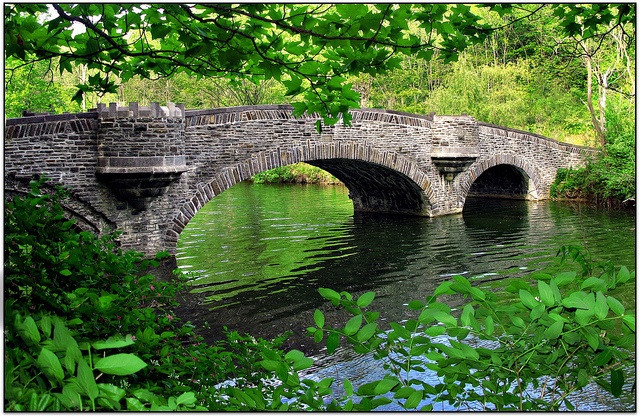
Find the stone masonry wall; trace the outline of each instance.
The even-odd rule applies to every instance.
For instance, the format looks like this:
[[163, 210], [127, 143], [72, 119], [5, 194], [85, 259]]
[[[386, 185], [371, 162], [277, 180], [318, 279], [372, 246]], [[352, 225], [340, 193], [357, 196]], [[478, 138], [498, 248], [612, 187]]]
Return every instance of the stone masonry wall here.
[[532, 134], [480, 123], [468, 116], [422, 116], [390, 111], [370, 109], [353, 111], [352, 126], [325, 126], [320, 134], [315, 129], [316, 114], [294, 119], [291, 106], [258, 106], [192, 111], [171, 104], [162, 107], [154, 103], [148, 109], [132, 103], [127, 107], [101, 106], [94, 112], [74, 115], [38, 116], [7, 120], [5, 126], [5, 188], [17, 187], [20, 181], [30, 179], [33, 174], [44, 173], [55, 183], [63, 184], [72, 189], [75, 209], [95, 224], [113, 226], [123, 231], [122, 245], [152, 254], [163, 249], [174, 254], [180, 233], [201, 207], [212, 198], [237, 183], [265, 170], [296, 162], [305, 161], [333, 170], [348, 181], [356, 209], [387, 210], [430, 216], [460, 212], [472, 184], [485, 170], [500, 164], [512, 165], [527, 176], [535, 197], [545, 198], [558, 167], [581, 165], [589, 149], [564, 144]]

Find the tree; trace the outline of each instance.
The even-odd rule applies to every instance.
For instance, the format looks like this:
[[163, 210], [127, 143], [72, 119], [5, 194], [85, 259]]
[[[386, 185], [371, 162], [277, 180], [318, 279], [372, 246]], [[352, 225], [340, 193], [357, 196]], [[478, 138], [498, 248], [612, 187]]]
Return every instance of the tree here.
[[[378, 75], [399, 67], [402, 55], [411, 55], [430, 60], [436, 52], [446, 62], [455, 61], [459, 53], [470, 45], [482, 43], [496, 28], [487, 23], [467, 5], [461, 4], [339, 4], [331, 5], [309, 4], [144, 4], [5, 4], [5, 56], [31, 62], [60, 58], [60, 71], [72, 71], [72, 64], [86, 64], [88, 69], [98, 69], [100, 73], [89, 77], [87, 84], [81, 84], [76, 99], [80, 100], [84, 92], [98, 90], [116, 93], [116, 82], [126, 81], [137, 75], [143, 78], [155, 76], [169, 77], [181, 72], [206, 77], [224, 76], [231, 79], [266, 80], [273, 79], [283, 84], [289, 96], [300, 94], [303, 101], [292, 103], [297, 114], [318, 112], [326, 123], [334, 123], [341, 117], [347, 124], [350, 120], [349, 109], [358, 107], [360, 97], [345, 77], [363, 73]], [[548, 6], [556, 11], [568, 35], [584, 33], [586, 38], [598, 35], [603, 25], [621, 25], [635, 20], [635, 4], [593, 6], [587, 10], [589, 18], [576, 23], [576, 15], [585, 12], [581, 5], [527, 5], [525, 18]], [[502, 16], [524, 7], [499, 4], [481, 7]], [[410, 26], [420, 27], [419, 37], [411, 32]]]
[[[14, 70], [9, 72], [5, 71], [5, 117], [20, 117], [26, 111], [39, 113], [44, 112], [59, 113], [63, 110], [69, 110], [69, 103], [65, 103], [65, 97], [71, 97], [68, 93], [68, 87], [50, 81], [54, 78], [53, 66], [50, 62], [41, 61], [25, 64], [11, 58], [4, 65], [14, 66]], [[79, 106], [75, 105], [71, 109], [80, 110]]]

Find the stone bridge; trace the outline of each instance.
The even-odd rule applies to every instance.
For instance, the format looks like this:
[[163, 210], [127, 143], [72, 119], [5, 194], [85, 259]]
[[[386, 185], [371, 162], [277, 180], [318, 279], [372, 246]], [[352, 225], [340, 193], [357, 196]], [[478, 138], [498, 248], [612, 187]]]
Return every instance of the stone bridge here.
[[54, 115], [41, 114], [6, 120], [4, 150], [6, 195], [25, 192], [30, 180], [40, 174], [46, 175], [52, 184], [60, 184], [70, 189], [72, 197], [66, 206], [69, 215], [78, 219], [81, 227], [101, 232], [116, 228], [124, 232], [119, 239], [124, 249], [135, 249], [150, 255], [162, 250], [174, 254], [180, 233], [203, 205], [225, 190], [259, 172], [298, 162], [306, 162], [326, 170], [341, 180], [348, 188], [355, 212], [377, 212], [424, 216], [439, 216], [461, 212], [468, 195], [538, 200], [546, 199], [558, 168], [582, 165], [592, 149], [562, 143], [535, 134], [482, 123], [469, 116], [416, 115], [377, 109], [353, 110], [352, 126], [324, 126], [320, 134], [316, 129], [317, 115], [294, 118], [290, 105], [258, 106], [186, 111], [182, 105], [119, 106], [112, 102], [87, 113]]

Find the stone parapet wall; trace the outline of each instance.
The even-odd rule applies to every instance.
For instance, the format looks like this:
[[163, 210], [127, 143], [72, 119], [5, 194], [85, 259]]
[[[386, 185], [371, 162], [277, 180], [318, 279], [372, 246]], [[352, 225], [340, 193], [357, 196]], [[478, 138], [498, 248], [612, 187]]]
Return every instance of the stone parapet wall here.
[[96, 113], [81, 113], [77, 114], [39, 115], [5, 120], [5, 142], [19, 138], [47, 136], [68, 133], [95, 132], [98, 124], [98, 118]]

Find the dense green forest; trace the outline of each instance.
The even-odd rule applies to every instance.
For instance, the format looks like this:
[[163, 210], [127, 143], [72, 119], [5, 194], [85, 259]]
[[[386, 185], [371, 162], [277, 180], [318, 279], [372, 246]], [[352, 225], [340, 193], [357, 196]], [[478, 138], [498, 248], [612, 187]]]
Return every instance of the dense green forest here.
[[[147, 271], [168, 255], [159, 253], [156, 260], [117, 248], [118, 232], [97, 236], [75, 226], [62, 207], [68, 192], [50, 187], [44, 178], [31, 183], [31, 192], [5, 199], [4, 321], [5, 411], [365, 410], [392, 403], [404, 409], [430, 410], [438, 400], [463, 409], [469, 402], [480, 402], [485, 410], [573, 410], [569, 394], [594, 381], [614, 396], [620, 396], [629, 376], [626, 370], [635, 361], [635, 306], [625, 306], [607, 292], [635, 280], [635, 271], [593, 258], [587, 250], [567, 245], [558, 251], [565, 272], [510, 281], [507, 289], [520, 301], [508, 306], [459, 275], [443, 282], [432, 293], [407, 303], [411, 320], [387, 323], [371, 306], [375, 293], [354, 294], [320, 287], [323, 299], [352, 316], [344, 325], [331, 326], [317, 309], [307, 332], [331, 354], [340, 343], [383, 362], [387, 376], [355, 388], [344, 379], [342, 395], [328, 399], [335, 387], [333, 377], [316, 381], [299, 377], [314, 361], [298, 350], [281, 350], [282, 338], [270, 342], [232, 332], [216, 345], [206, 345], [191, 324], [174, 316], [175, 299], [190, 279], [176, 271], [175, 281], [159, 281]], [[180, 102], [190, 109], [266, 103], [292, 103], [297, 113], [318, 112], [326, 123], [349, 122], [348, 110], [357, 107], [377, 107], [417, 113], [469, 114], [483, 121], [526, 130], [573, 143], [598, 146], [602, 152], [586, 169], [559, 172], [554, 192], [559, 196], [595, 197], [606, 203], [635, 197], [635, 4], [472, 5], [454, 4], [245, 4], [22, 4], [5, 4], [5, 117], [18, 117], [24, 112], [84, 112], [100, 102]], [[410, 379], [409, 373], [427, 368], [438, 372], [438, 384]], [[443, 296], [464, 297], [465, 303], [457, 312], [438, 300]], [[495, 344], [495, 349], [480, 348], [465, 341], [468, 334]]]

